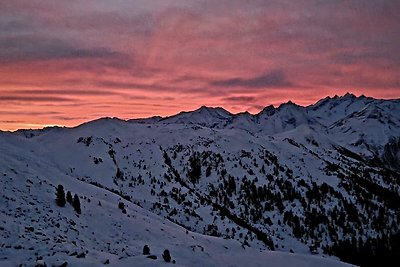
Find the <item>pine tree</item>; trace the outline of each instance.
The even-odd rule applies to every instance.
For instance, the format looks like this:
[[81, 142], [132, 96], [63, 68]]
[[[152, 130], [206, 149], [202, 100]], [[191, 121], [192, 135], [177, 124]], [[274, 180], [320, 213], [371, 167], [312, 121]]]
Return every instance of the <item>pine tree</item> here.
[[66, 203], [64, 189], [62, 185], [58, 185], [56, 193], [56, 202], [58, 206], [63, 207], [64, 207]]
[[82, 214], [81, 213], [80, 201], [79, 198], [77, 194], [75, 194], [73, 199], [73, 203], [72, 204], [75, 210], [78, 214]]
[[212, 167], [209, 165], [206, 170], [206, 177], [209, 177], [211, 175]]
[[170, 262], [171, 261], [171, 257], [170, 253], [168, 249], [165, 249], [162, 255], [163, 259], [167, 262]]
[[150, 255], [150, 249], [148, 245], [145, 245], [143, 248], [143, 255]]
[[201, 164], [199, 156], [195, 153], [189, 158], [190, 168], [191, 168], [188, 173], [189, 180], [194, 184], [198, 181], [201, 175]]
[[70, 191], [68, 191], [66, 195], [66, 199], [68, 203], [72, 204], [72, 195]]

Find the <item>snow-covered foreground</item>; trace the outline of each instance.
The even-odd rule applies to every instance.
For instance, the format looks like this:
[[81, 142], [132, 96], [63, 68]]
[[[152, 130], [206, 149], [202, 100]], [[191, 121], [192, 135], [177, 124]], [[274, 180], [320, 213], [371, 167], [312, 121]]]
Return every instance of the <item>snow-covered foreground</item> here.
[[[163, 266], [174, 265], [164, 261], [161, 256], [165, 248], [169, 249], [176, 266], [339, 266], [347, 265], [335, 260], [320, 257], [262, 250], [244, 247], [238, 241], [206, 236], [191, 232], [165, 219], [151, 213], [109, 191], [69, 178], [53, 169], [48, 168], [49, 178], [37, 178], [35, 173], [6, 173], [1, 179], [2, 196], [0, 202], [0, 266], [34, 266], [40, 258], [49, 266], [59, 266], [65, 262], [70, 266], [97, 266], [107, 263], [111, 266]], [[79, 195], [81, 200], [82, 215], [78, 215], [69, 203], [64, 207], [58, 207], [55, 202], [56, 185], [60, 182], [64, 184], [65, 189]], [[141, 254], [145, 243], [150, 247], [151, 254], [157, 256], [156, 261]], [[124, 202], [127, 211], [125, 215], [118, 207], [119, 202]]]

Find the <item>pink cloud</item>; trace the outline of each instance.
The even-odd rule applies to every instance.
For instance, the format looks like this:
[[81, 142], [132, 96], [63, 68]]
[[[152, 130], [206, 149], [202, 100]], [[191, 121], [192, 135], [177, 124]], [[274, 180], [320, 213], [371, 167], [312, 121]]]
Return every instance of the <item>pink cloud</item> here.
[[[43, 1], [31, 3], [16, 0], [5, 3], [0, 11], [0, 99], [0, 129], [15, 129], [17, 123], [6, 124], [11, 121], [24, 123], [73, 125], [98, 116], [120, 116], [126, 118], [138, 116], [169, 115], [182, 110], [194, 109], [202, 105], [223, 106], [236, 112], [248, 109], [253, 112], [268, 104], [277, 104], [290, 100], [306, 106], [327, 95], [342, 94], [348, 91], [383, 98], [398, 98], [400, 94], [400, 32], [399, 1], [378, 1], [260, 1], [223, 0], [185, 1], [91, 1], [63, 2]], [[23, 112], [29, 102], [32, 113]], [[21, 111], [20, 115], [6, 111]]]

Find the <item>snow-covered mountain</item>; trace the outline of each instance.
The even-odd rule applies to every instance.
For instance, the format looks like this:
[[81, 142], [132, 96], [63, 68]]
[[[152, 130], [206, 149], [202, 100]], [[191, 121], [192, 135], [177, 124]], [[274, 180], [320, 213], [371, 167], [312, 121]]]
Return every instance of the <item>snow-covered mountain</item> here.
[[189, 125], [193, 124], [211, 128], [224, 126], [232, 117], [232, 114], [222, 108], [212, 108], [203, 106], [198, 109], [191, 112], [182, 112], [174, 116], [168, 117], [161, 120], [165, 123], [173, 124], [189, 124]]
[[[400, 100], [381, 100], [348, 94], [344, 96], [327, 97], [310, 106], [304, 107], [288, 102], [277, 108], [270, 106], [255, 115], [248, 113], [232, 114], [221, 108], [202, 107], [192, 112], [183, 112], [167, 118], [156, 117], [129, 121], [107, 118], [86, 123], [74, 128], [53, 128], [0, 133], [0, 170], [3, 195], [0, 204], [2, 226], [0, 230], [0, 263], [13, 265], [23, 263], [30, 265], [40, 256], [50, 264], [97, 265], [107, 260], [114, 265], [164, 265], [161, 255], [163, 249], [169, 249], [178, 266], [192, 266], [303, 266], [340, 265], [339, 259], [358, 264], [372, 263], [376, 260], [398, 256], [400, 223]], [[81, 197], [82, 215], [76, 215], [72, 206], [58, 207], [55, 202], [55, 191], [58, 184]], [[153, 261], [140, 254], [145, 243], [159, 259]], [[122, 213], [119, 202], [124, 202], [126, 213]], [[86, 258], [76, 258], [75, 252], [80, 256], [83, 252]]]

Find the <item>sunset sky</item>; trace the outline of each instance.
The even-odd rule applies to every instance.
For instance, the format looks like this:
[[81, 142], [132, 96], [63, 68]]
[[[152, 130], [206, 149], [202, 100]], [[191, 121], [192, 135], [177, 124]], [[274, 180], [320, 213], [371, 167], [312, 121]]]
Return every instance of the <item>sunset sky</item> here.
[[0, 129], [35, 128], [51, 125], [73, 126], [83, 122], [105, 116], [118, 117], [125, 119], [158, 115], [170, 115], [183, 110], [193, 110], [203, 105], [223, 107], [232, 112], [249, 111], [255, 113], [270, 103], [276, 105], [291, 100], [302, 105], [308, 105], [325, 96], [351, 92], [379, 98], [400, 98], [400, 0], [278, 0], [274, 1], [262, 0], [247, 1], [227, 0], [137, 0], [27, 1], [12, 0], [0, 2]]

